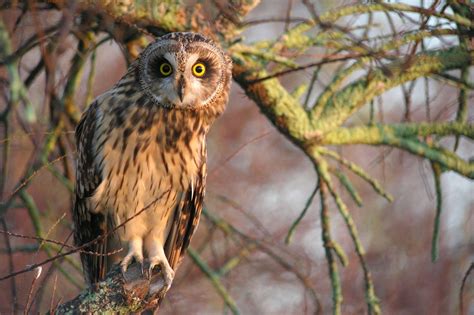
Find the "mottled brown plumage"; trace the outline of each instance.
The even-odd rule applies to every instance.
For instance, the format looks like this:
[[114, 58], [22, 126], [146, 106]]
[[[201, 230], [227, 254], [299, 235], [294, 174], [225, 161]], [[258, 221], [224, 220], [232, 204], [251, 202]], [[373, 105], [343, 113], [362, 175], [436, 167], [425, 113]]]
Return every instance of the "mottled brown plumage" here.
[[[110, 90], [98, 97], [84, 113], [76, 131], [78, 153], [74, 215], [76, 245], [82, 245], [104, 235], [109, 235], [102, 241], [96, 242], [86, 249], [103, 254], [109, 253], [123, 247], [124, 251], [110, 256], [81, 254], [85, 276], [90, 284], [100, 280], [115, 262], [120, 262], [124, 270], [133, 258], [141, 262], [145, 256], [153, 265], [160, 265], [164, 272], [165, 281], [169, 286], [199, 221], [205, 189], [206, 173], [206, 135], [213, 121], [223, 112], [228, 99], [231, 77], [231, 61], [213, 42], [199, 34], [189, 33], [172, 33], [162, 37], [147, 47], [137, 60], [130, 67], [126, 75]], [[115, 228], [146, 207], [148, 208], [118, 229]]]

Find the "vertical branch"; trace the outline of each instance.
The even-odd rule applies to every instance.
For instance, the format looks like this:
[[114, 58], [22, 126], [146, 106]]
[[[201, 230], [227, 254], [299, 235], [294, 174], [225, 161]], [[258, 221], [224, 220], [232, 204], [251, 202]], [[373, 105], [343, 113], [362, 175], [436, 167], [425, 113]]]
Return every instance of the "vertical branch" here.
[[9, 109], [8, 107], [1, 116], [0, 121], [3, 126], [3, 134], [4, 138], [0, 143], [2, 147], [2, 163], [0, 167], [0, 199], [4, 200], [4, 192], [7, 178], [8, 166], [8, 159], [10, 151], [9, 127], [8, 113]]
[[323, 67], [318, 67], [313, 71], [311, 79], [308, 85], [308, 89], [306, 93], [305, 99], [303, 104], [303, 108], [306, 110], [310, 109], [309, 108], [309, 101], [314, 88], [315, 83], [318, 77], [319, 73], [322, 68]]
[[32, 303], [31, 299], [33, 295], [34, 287], [35, 289], [36, 282], [40, 276], [42, 271], [42, 267], [40, 266], [35, 269], [36, 271], [36, 273], [33, 278], [32, 281], [28, 295], [24, 312], [23, 314], [25, 315], [30, 314], [30, 311]]
[[369, 121], [368, 125], [374, 125], [375, 123], [375, 106], [373, 98], [370, 102], [369, 117]]
[[[9, 123], [10, 115], [20, 100], [22, 100], [27, 106], [26, 111], [33, 109], [27, 96], [27, 92], [19, 73], [18, 68], [18, 60], [14, 58], [8, 60], [10, 55], [12, 57], [12, 45], [9, 33], [4, 23], [0, 19], [0, 64], [5, 64], [6, 66], [9, 79], [8, 84], [9, 98], [5, 97], [6, 107], [0, 115], [0, 120], [3, 125], [5, 140], [3, 144], [2, 155], [2, 165], [0, 171], [0, 197], [3, 201], [3, 195], [7, 177], [8, 163], [8, 157], [10, 148], [9, 129]], [[7, 202], [0, 206], [0, 215], [5, 212], [9, 207], [9, 202]]]
[[[7, 249], [8, 261], [8, 272], [11, 273], [14, 271], [14, 267], [13, 254], [9, 237], [7, 234], [4, 234], [6, 249]], [[16, 282], [15, 277], [11, 278], [11, 285], [10, 285], [12, 300], [12, 314], [16, 314], [16, 311], [18, 307]], [[2, 229], [6, 231], [7, 230], [8, 230], [4, 217], [0, 217], [0, 224], [2, 225]]]
[[288, 32], [290, 23], [292, 7], [293, 5], [293, 0], [288, 0], [287, 3], [288, 1], [287, 7], [285, 19], [285, 24], [284, 31], [287, 32]]
[[459, 296], [459, 301], [460, 315], [464, 315], [464, 307], [463, 298], [465, 285], [470, 274], [474, 269], [474, 262], [472, 262], [463, 277], [460, 289]]
[[93, 40], [94, 36], [92, 32], [86, 32], [84, 33], [79, 33], [79, 37], [78, 48], [77, 52], [73, 58], [68, 81], [64, 89], [63, 98], [64, 109], [66, 114], [73, 123], [77, 124], [79, 120], [80, 114], [74, 100], [75, 98], [75, 93], [80, 81], [84, 66], [87, 59], [87, 55], [91, 46], [93, 45]]
[[433, 172], [435, 188], [436, 198], [436, 211], [433, 230], [431, 252], [431, 258], [434, 263], [437, 259], [439, 254], [439, 236], [440, 220], [442, 209], [442, 196], [441, 181], [441, 177], [442, 171], [440, 165], [432, 161], [431, 166]]
[[411, 121], [411, 114], [412, 110], [411, 106], [412, 100], [411, 98], [416, 81], [414, 80], [408, 84], [408, 89], [405, 83], [401, 87], [401, 89], [403, 94], [405, 105], [404, 121], [409, 122]]
[[303, 209], [300, 213], [300, 214], [297, 218], [292, 224], [289, 230], [285, 239], [285, 243], [288, 244], [291, 242], [291, 239], [297, 227], [305, 215], [312, 203], [314, 198], [319, 190], [319, 186], [317, 184], [315, 188], [313, 191], [307, 201], [304, 208]]
[[330, 232], [330, 221], [328, 205], [328, 191], [327, 184], [320, 179], [319, 183], [321, 199], [321, 213], [322, 237], [326, 258], [328, 265], [331, 282], [332, 289], [333, 309], [333, 315], [337, 315], [341, 314], [342, 294], [340, 277], [338, 271], [337, 265], [332, 252], [333, 247]]
[[[430, 100], [430, 96], [429, 81], [428, 77], [424, 77], [423, 80], [424, 84], [425, 100], [425, 107], [426, 119], [429, 123], [431, 120], [431, 115]], [[422, 47], [424, 47], [424, 45], [422, 42]]]
[[93, 99], [93, 91], [94, 81], [96, 69], [96, 56], [97, 48], [92, 51], [90, 59], [90, 70], [87, 81], [87, 85], [85, 101], [85, 105], [84, 107], [92, 103]]
[[[468, 93], [467, 89], [465, 86], [461, 86], [460, 88], [458, 100], [459, 105], [458, 108], [456, 116], [456, 121], [461, 122], [466, 122], [468, 117], [468, 107], [467, 103]], [[469, 68], [470, 67], [466, 66], [461, 69], [461, 73], [460, 80], [463, 82], [467, 82], [469, 77]], [[455, 140], [454, 149], [452, 150], [456, 151], [458, 148], [460, 140], [460, 136], [456, 136]]]
[[0, 23], [0, 63], [6, 63], [7, 71], [10, 79], [9, 84], [10, 98], [9, 100], [11, 104], [9, 106], [11, 110], [19, 102], [17, 101], [23, 100], [29, 104], [29, 102], [26, 96], [27, 92], [18, 72], [18, 60], [14, 59], [12, 60], [8, 60], [8, 56], [12, 55], [12, 46], [7, 28], [1, 20]]
[[[53, 290], [51, 297], [50, 303], [49, 312], [50, 313], [56, 314], [57, 313], [52, 310], [55, 310], [57, 308], [57, 304], [55, 308], [53, 305], [56, 293], [57, 283], [57, 274], [56, 274], [54, 279]], [[57, 303], [58, 303], [61, 301], [59, 300]]]
[[[468, 115], [467, 96], [468, 92], [465, 86], [461, 86], [458, 99], [459, 105], [456, 118], [457, 121], [464, 122], [468, 119]], [[458, 28], [461, 32], [458, 36], [460, 45], [464, 50], [469, 51], [472, 47], [472, 35], [473, 27], [466, 27], [460, 23], [456, 23]], [[455, 1], [450, 1], [449, 4], [453, 11], [458, 14], [472, 21], [474, 17], [474, 12], [472, 8], [472, 4], [459, 2]], [[461, 74], [460, 78], [461, 82], [467, 82], [469, 77], [469, 66], [472, 65], [472, 60], [470, 63], [466, 63], [461, 69]], [[456, 151], [459, 145], [460, 137], [456, 137], [454, 148], [454, 151]]]
[[[424, 84], [425, 100], [425, 107], [426, 119], [429, 123], [431, 120], [431, 115], [430, 100], [429, 85], [429, 81], [428, 77], [424, 77], [423, 80]], [[425, 40], [423, 38], [421, 41], [421, 48], [422, 52], [425, 52], [426, 50]], [[424, 0], [420, 0], [420, 6], [424, 8]]]
[[343, 218], [349, 231], [352, 240], [363, 271], [365, 281], [366, 301], [367, 299], [368, 310], [369, 314], [380, 314], [381, 312], [379, 302], [377, 297], [375, 294], [375, 290], [371, 275], [364, 257], [365, 251], [361, 243], [356, 226], [345, 204], [335, 190], [329, 172], [327, 162], [321, 158], [319, 154], [316, 151], [313, 155], [320, 179], [320, 185], [324, 182], [326, 185], [327, 189], [335, 201], [339, 211]]

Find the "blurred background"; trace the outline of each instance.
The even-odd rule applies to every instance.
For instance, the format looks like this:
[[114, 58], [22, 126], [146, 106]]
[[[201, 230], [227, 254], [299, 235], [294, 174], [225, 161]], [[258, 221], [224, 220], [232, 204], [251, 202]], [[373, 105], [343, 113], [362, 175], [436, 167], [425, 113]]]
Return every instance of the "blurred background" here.
[[[225, 113], [214, 125], [208, 138], [208, 185], [205, 203], [206, 211], [191, 245], [194, 258], [186, 257], [161, 308], [161, 314], [229, 314], [233, 302], [242, 314], [327, 314], [331, 312], [331, 288], [321, 235], [319, 195], [315, 197], [288, 244], [285, 239], [291, 226], [303, 210], [317, 184], [317, 176], [312, 163], [303, 152], [281, 134], [238, 85], [234, 83], [230, 102]], [[69, 99], [66, 92], [61, 93], [69, 83], [79, 49], [77, 30], [70, 31], [78, 18], [72, 9], [39, 9], [31, 12], [2, 4], [0, 17], [14, 50], [23, 47], [26, 51], [15, 61], [29, 101], [22, 101], [11, 110], [0, 126], [2, 217], [0, 229], [26, 236], [39, 236], [70, 244], [72, 192], [74, 173], [74, 120], [91, 100], [113, 86], [126, 71], [130, 51], [122, 44], [105, 33], [98, 32], [94, 40], [97, 49], [88, 52]], [[395, 197], [392, 203], [377, 195], [366, 182], [348, 174], [363, 200], [363, 206], [358, 207], [344, 190], [341, 194], [347, 203], [359, 232], [382, 311], [387, 314], [456, 314], [459, 310], [459, 293], [463, 277], [474, 259], [474, 186], [472, 181], [453, 172], [442, 174], [443, 209], [440, 226], [439, 257], [434, 263], [431, 259], [431, 241], [436, 210], [436, 196], [430, 162], [397, 149], [360, 145], [334, 147], [338, 153], [363, 167]], [[399, 122], [407, 119], [407, 101], [410, 121], [453, 120], [458, 107], [459, 87], [430, 78], [390, 90], [353, 115], [346, 126], [366, 123], [372, 114], [380, 122]], [[35, 270], [1, 281], [0, 313], [24, 312], [45, 312], [55, 305], [75, 297], [84, 287], [78, 254], [43, 265], [41, 276], [35, 281]], [[241, 35], [244, 43], [276, 39], [289, 27], [312, 16], [301, 1], [263, 0], [244, 20], [248, 25]], [[334, 204], [330, 203], [332, 234], [348, 255], [348, 265], [340, 268], [343, 298], [342, 314], [365, 314], [364, 278], [348, 231]], [[0, 238], [0, 277], [55, 255], [60, 245], [3, 234]], [[397, 31], [406, 32], [418, 28], [419, 16], [411, 13], [405, 18], [392, 13], [390, 23], [385, 13], [374, 13], [370, 19], [370, 36], [391, 33], [390, 24], [394, 24]], [[311, 104], [331, 80], [341, 65], [336, 63], [322, 66], [309, 98]], [[312, 79], [314, 69], [306, 69], [281, 77], [280, 81], [289, 91]], [[4, 111], [9, 105], [8, 66], [3, 61], [0, 71], [0, 110]], [[472, 273], [465, 283], [464, 296], [465, 314], [474, 314], [474, 277]], [[446, 47], [457, 44], [457, 37], [431, 38], [423, 43], [427, 48]], [[351, 1], [313, 1], [319, 13], [355, 3]], [[368, 15], [356, 15], [340, 19], [339, 25], [362, 26], [369, 24]], [[472, 157], [474, 144], [462, 137], [456, 153], [464, 159]], [[225, 296], [216, 289], [216, 284], [200, 267], [204, 263], [219, 276], [217, 282], [225, 288]], [[298, 61], [321, 59], [328, 53], [322, 48], [316, 48]], [[473, 121], [473, 92], [468, 90], [469, 120]], [[454, 136], [441, 140], [446, 147], [454, 146]], [[407, 1], [412, 5], [430, 7], [432, 2]], [[53, 110], [54, 106], [63, 106], [68, 114]], [[61, 19], [67, 19], [60, 29], [54, 27]], [[470, 67], [467, 81], [473, 82], [474, 76]], [[432, 19], [428, 23], [448, 23]], [[51, 60], [43, 58], [50, 52]], [[288, 20], [289, 9], [293, 20]]]

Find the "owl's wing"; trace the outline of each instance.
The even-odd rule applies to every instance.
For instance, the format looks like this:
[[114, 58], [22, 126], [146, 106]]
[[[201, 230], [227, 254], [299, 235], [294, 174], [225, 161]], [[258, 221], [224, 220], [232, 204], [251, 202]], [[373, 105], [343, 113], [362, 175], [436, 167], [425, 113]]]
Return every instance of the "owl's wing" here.
[[[99, 104], [96, 100], [83, 115], [76, 129], [75, 135], [78, 153], [76, 175], [75, 200], [73, 211], [73, 216], [75, 227], [74, 238], [77, 247], [94, 240], [107, 232], [107, 221], [104, 215], [100, 213], [92, 213], [89, 208], [90, 204], [87, 199], [92, 196], [96, 189], [102, 181], [102, 173], [95, 160], [96, 155], [94, 143], [96, 135], [98, 117], [97, 113]], [[88, 254], [81, 252], [81, 259], [86, 280], [90, 283], [94, 283], [105, 277], [106, 267], [106, 256]], [[103, 240], [84, 248], [84, 250], [103, 254], [107, 252], [107, 241]]]
[[173, 222], [164, 249], [169, 263], [173, 270], [176, 270], [185, 254], [188, 246], [193, 235], [197, 228], [199, 221], [205, 192], [206, 172], [205, 154], [203, 154], [203, 162], [194, 181], [190, 185], [187, 190], [182, 195], [181, 201], [178, 204], [175, 212]]

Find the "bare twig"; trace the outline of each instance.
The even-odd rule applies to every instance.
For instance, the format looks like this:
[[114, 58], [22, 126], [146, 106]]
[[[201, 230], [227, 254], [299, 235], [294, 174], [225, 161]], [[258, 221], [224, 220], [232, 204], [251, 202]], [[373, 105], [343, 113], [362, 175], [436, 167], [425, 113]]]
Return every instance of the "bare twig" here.
[[104, 240], [110, 235], [138, 216], [145, 211], [150, 208], [165, 195], [169, 191], [166, 191], [139, 211], [138, 211], [132, 216], [125, 220], [120, 224], [106, 233], [89, 242], [82, 244], [81, 246], [75, 247], [68, 251], [63, 253], [59, 253], [55, 256], [47, 259], [41, 262], [33, 264], [23, 269], [9, 274], [4, 276], [0, 277], [0, 281], [2, 281], [10, 278], [33, 270], [39, 267], [63, 257], [67, 256], [80, 251], [96, 243]]
[[474, 262], [472, 262], [467, 270], [464, 275], [462, 281], [459, 294], [459, 299], [460, 315], [464, 315], [464, 305], [463, 301], [464, 289], [468, 278], [470, 274], [474, 269]]
[[[14, 252], [12, 249], [9, 237], [5, 233], [4, 237], [8, 256], [8, 263], [9, 273], [13, 272], [14, 268], [13, 254]], [[10, 287], [11, 291], [12, 307], [12, 311], [15, 315], [18, 305], [17, 298], [18, 300], [16, 282], [15, 278], [12, 278]], [[7, 228], [6, 221], [5, 223], [4, 217], [0, 218], [0, 225], [1, 223], [3, 229]]]
[[31, 305], [30, 301], [35, 287], [36, 282], [41, 275], [42, 271], [42, 267], [41, 266], [36, 268], [35, 267], [36, 273], [33, 278], [32, 281], [28, 295], [28, 296], [24, 312], [25, 315], [29, 314]]
[[314, 198], [319, 190], [319, 186], [317, 184], [315, 188], [312, 192], [305, 205], [305, 206], [297, 218], [292, 224], [289, 230], [285, 239], [285, 243], [288, 244], [290, 243], [293, 235], [298, 225], [301, 221], [305, 215], [312, 203]]

